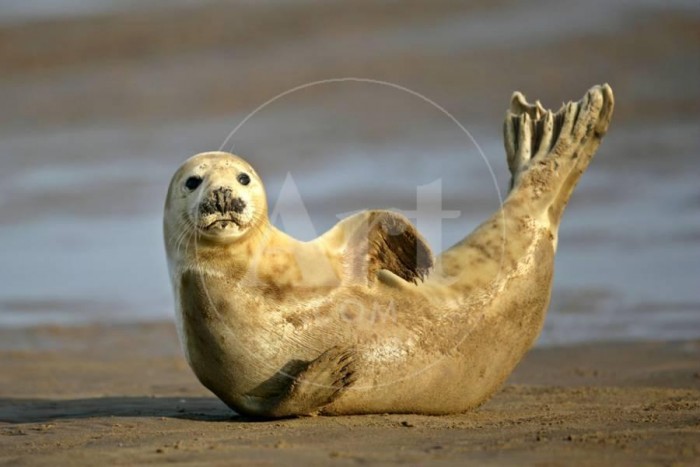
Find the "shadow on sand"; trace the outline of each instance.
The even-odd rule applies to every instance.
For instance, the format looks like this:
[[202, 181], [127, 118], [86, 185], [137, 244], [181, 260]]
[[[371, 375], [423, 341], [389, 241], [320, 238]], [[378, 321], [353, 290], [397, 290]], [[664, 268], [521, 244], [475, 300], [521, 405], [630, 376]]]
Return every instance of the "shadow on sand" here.
[[0, 423], [43, 423], [60, 420], [114, 417], [162, 417], [201, 421], [219, 421], [240, 422], [253, 420], [236, 414], [218, 399], [211, 397], [170, 397], [125, 396], [121, 397], [103, 397], [76, 399], [40, 399], [0, 398]]

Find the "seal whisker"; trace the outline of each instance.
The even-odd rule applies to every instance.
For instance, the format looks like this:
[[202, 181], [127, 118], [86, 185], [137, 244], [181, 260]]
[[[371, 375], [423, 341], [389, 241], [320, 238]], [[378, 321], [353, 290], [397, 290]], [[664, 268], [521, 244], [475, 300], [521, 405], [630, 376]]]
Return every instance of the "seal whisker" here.
[[[181, 233], [176, 242], [175, 251], [180, 252], [183, 246], [188, 247], [192, 234], [196, 230], [186, 217], [182, 216], [181, 221], [180, 227]], [[184, 255], [186, 258], [188, 251], [186, 247]]]
[[174, 242], [174, 247], [176, 252], [180, 252], [182, 247], [182, 243], [189, 233], [189, 228], [185, 225], [181, 227], [181, 232], [177, 235], [173, 235], [170, 240]]

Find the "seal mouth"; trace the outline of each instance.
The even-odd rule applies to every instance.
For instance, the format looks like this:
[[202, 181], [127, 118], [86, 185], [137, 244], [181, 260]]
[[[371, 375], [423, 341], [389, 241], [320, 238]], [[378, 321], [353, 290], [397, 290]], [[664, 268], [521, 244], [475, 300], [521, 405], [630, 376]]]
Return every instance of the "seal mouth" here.
[[243, 227], [242, 223], [238, 219], [232, 218], [226, 218], [222, 219], [217, 219], [203, 227], [203, 230], [210, 232], [223, 231], [234, 229], [239, 230]]

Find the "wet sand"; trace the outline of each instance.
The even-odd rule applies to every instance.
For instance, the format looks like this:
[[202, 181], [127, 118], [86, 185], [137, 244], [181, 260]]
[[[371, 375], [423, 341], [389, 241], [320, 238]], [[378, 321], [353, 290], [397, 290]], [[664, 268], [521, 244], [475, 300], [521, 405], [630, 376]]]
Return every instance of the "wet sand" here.
[[373, 463], [477, 465], [506, 464], [552, 465], [653, 464], [693, 465], [700, 456], [700, 341], [586, 345], [532, 350], [500, 392], [489, 402], [472, 413], [451, 416], [381, 415], [342, 417], [319, 417], [272, 421], [255, 421], [239, 418], [199, 385], [180, 354], [173, 325], [166, 323], [104, 327], [62, 328], [42, 327], [10, 332], [0, 330], [0, 374], [4, 375], [0, 389], [0, 463], [8, 465], [67, 464], [97, 465], [106, 462], [120, 464], [185, 462], [233, 465], [319, 465], [331, 462], [340, 466]]

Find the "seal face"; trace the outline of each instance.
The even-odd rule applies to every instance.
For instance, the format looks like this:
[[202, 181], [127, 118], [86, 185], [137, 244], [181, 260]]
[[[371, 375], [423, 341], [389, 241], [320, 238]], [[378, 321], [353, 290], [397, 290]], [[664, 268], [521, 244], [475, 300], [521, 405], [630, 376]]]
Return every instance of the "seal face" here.
[[256, 226], [268, 215], [263, 184], [258, 175], [250, 165], [240, 158], [229, 154], [217, 153], [203, 153], [189, 160], [177, 171], [171, 183], [166, 208], [166, 219], [171, 208], [180, 214], [184, 229], [187, 225], [196, 231], [198, 236], [213, 242], [226, 243], [239, 239]]
[[555, 114], [515, 93], [504, 124], [506, 154], [512, 176], [511, 190], [501, 209], [467, 237], [434, 259], [428, 244], [405, 217], [388, 211], [366, 211], [347, 218], [312, 242], [299, 242], [270, 224], [263, 182], [250, 164], [238, 156], [221, 152], [200, 153], [186, 161], [172, 177], [165, 206], [164, 231], [167, 257], [175, 299], [179, 333], [188, 362], [201, 382], [238, 413], [270, 417], [298, 415], [406, 412], [435, 414], [465, 411], [482, 403], [499, 387], [537, 337], [549, 303], [558, 228], [565, 205], [607, 131], [613, 108], [612, 90], [606, 85], [592, 88], [580, 102], [566, 104]]

